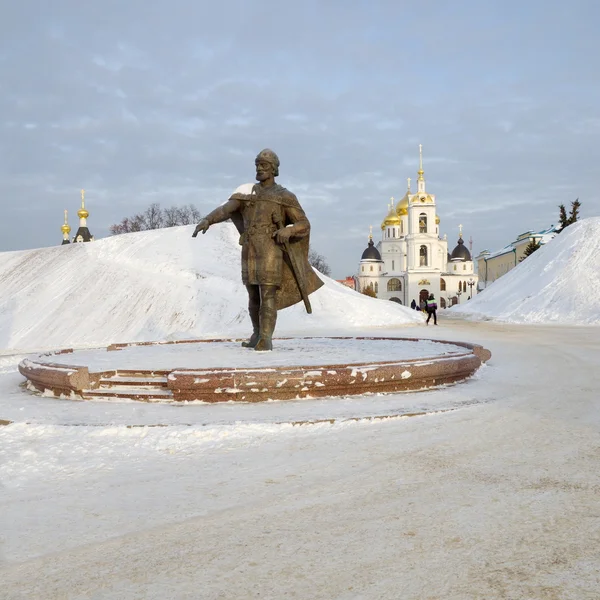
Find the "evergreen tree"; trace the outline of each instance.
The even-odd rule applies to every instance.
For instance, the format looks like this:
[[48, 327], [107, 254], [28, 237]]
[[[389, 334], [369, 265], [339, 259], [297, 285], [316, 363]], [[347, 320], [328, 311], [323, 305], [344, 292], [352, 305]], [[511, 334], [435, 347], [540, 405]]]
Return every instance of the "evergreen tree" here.
[[568, 218], [564, 204], [560, 204], [562, 205], [559, 205], [559, 227], [557, 231], [558, 232], [562, 231], [567, 225]]
[[577, 222], [579, 215], [579, 210], [581, 206], [579, 199], [576, 199], [576, 200], [572, 202], [571, 209], [571, 211], [569, 219], [569, 225], [574, 223]]
[[559, 228], [556, 233], [559, 233], [566, 227], [578, 221], [579, 214], [579, 210], [581, 206], [581, 203], [578, 198], [571, 203], [571, 210], [568, 216], [564, 204], [559, 205]]
[[520, 259], [520, 263], [522, 261], [536, 251], [541, 247], [541, 243], [534, 240], [531, 240], [527, 246], [524, 251], [523, 257]]

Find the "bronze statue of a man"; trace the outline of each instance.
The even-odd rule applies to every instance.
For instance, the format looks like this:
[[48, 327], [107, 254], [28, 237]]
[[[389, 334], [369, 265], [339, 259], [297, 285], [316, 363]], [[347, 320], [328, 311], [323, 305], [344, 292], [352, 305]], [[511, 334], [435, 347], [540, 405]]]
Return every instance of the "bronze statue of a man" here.
[[303, 300], [307, 311], [311, 312], [308, 295], [323, 285], [308, 262], [310, 224], [295, 195], [274, 181], [278, 175], [280, 162], [276, 154], [270, 148], [261, 151], [255, 159], [257, 184], [245, 193], [235, 192], [227, 202], [213, 211], [200, 221], [193, 234], [195, 238], [200, 230], [205, 234], [210, 225], [231, 219], [241, 235], [240, 240], [242, 247], [242, 280], [247, 289], [249, 297], [249, 313], [253, 328], [253, 332], [249, 340], [241, 345], [260, 351], [272, 350], [272, 337], [277, 317], [277, 311]]

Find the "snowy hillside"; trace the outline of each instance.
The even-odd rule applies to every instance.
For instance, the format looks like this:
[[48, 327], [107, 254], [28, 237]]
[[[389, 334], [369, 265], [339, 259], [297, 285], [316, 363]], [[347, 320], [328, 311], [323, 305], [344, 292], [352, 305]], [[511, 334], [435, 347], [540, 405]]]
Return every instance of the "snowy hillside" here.
[[[240, 249], [237, 232], [231, 223], [211, 227], [207, 234], [192, 239], [193, 226], [180, 227], [121, 235], [86, 244], [77, 244], [25, 251], [0, 253], [0, 351], [105, 344], [113, 342], [205, 337], [249, 334], [250, 326], [247, 314], [247, 295], [240, 278]], [[301, 303], [281, 312], [275, 335], [364, 327], [399, 325], [422, 322], [422, 315], [395, 303], [372, 299], [351, 290], [324, 276], [326, 285], [310, 296], [314, 314], [307, 316]]]
[[452, 312], [464, 313], [474, 318], [487, 318], [514, 323], [600, 324], [600, 304], [598, 300], [600, 293], [600, 216], [582, 220], [566, 228], [563, 232], [541, 248], [466, 304], [451, 308]]

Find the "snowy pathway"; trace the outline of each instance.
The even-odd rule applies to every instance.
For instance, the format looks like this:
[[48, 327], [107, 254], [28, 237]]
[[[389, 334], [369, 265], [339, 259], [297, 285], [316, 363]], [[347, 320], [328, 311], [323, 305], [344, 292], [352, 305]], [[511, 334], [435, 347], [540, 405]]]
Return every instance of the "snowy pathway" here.
[[[343, 421], [305, 426], [277, 425], [269, 415], [273, 405], [256, 406], [248, 423], [138, 428], [16, 424], [0, 428], [1, 598], [190, 599], [251, 598], [453, 600], [532, 599], [589, 600], [600, 597], [600, 368], [600, 345], [597, 328], [536, 327], [445, 321], [440, 329], [419, 329], [423, 335], [481, 343], [493, 351], [490, 363], [468, 384], [416, 395], [423, 404], [452, 405], [463, 395], [484, 403], [441, 414], [379, 421]], [[406, 404], [408, 394], [387, 400]]]

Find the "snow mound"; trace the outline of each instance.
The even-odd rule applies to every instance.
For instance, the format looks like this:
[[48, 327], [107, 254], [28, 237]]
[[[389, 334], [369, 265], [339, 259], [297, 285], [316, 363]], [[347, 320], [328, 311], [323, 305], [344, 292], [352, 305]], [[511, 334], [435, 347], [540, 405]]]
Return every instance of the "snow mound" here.
[[600, 326], [600, 306], [598, 299], [600, 292], [600, 216], [582, 220], [568, 227], [512, 270], [464, 305], [453, 307], [451, 311], [465, 314], [471, 318], [483, 318], [514, 323], [549, 323], [579, 325], [591, 324]]
[[[207, 234], [192, 239], [193, 225], [114, 236], [91, 243], [75, 244], [25, 251], [0, 253], [0, 347], [3, 351], [101, 345], [113, 342], [216, 337], [247, 335], [251, 328], [247, 312], [247, 294], [240, 277], [240, 256], [239, 235], [231, 222], [211, 227]], [[280, 312], [276, 335], [325, 331], [419, 323], [423, 320], [421, 314], [392, 302], [373, 299], [358, 293], [322, 275], [326, 285], [310, 296], [314, 314], [307, 315], [301, 303]]]

